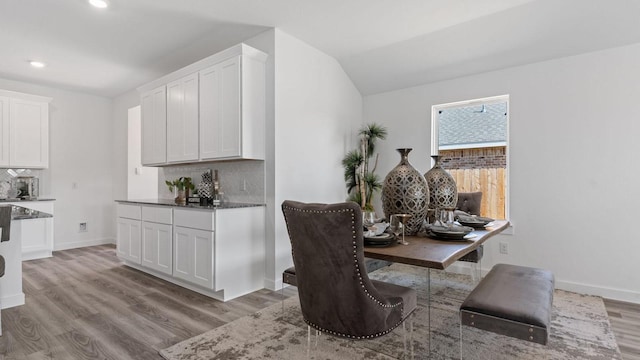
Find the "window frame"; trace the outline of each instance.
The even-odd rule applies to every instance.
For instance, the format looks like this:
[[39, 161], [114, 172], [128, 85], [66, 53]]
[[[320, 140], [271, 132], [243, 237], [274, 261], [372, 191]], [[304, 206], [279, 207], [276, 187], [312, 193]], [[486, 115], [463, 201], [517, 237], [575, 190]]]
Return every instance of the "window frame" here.
[[[505, 152], [506, 159], [505, 180], [505, 217], [509, 222], [510, 216], [510, 202], [511, 198], [510, 191], [510, 129], [510, 96], [506, 94], [496, 96], [459, 101], [455, 102], [432, 105], [431, 110], [431, 154], [435, 155], [439, 155], [439, 117], [440, 111], [454, 108], [474, 106], [489, 105], [499, 103], [506, 103], [506, 129]], [[431, 161], [431, 167], [435, 164], [433, 158]]]

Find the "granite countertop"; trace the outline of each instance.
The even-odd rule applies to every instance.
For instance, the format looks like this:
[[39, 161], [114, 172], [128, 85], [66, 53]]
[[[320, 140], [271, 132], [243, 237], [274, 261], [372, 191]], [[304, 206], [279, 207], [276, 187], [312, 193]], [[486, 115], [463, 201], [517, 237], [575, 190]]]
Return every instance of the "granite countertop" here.
[[216, 210], [231, 209], [247, 207], [254, 207], [265, 206], [265, 204], [249, 203], [243, 203], [225, 202], [218, 206], [209, 205], [207, 206], [202, 206], [197, 203], [178, 204], [172, 199], [143, 199], [137, 200], [115, 200], [119, 203], [124, 203], [146, 205], [155, 205], [168, 206], [182, 208], [200, 209], [207, 210]]
[[17, 202], [36, 201], [55, 201], [55, 199], [49, 198], [45, 198], [29, 199], [9, 198], [5, 199], [0, 199], [0, 203], [9, 202]]
[[54, 215], [43, 212], [15, 205], [0, 205], [0, 207], [11, 207], [11, 220], [20, 220], [31, 219], [46, 218], [50, 218]]

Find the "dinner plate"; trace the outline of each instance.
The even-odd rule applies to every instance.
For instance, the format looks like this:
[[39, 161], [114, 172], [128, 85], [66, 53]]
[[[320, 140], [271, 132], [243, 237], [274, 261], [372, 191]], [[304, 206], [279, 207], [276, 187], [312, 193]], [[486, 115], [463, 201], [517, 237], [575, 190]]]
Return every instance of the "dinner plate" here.
[[393, 234], [387, 233], [383, 233], [383, 234], [370, 237], [364, 237], [364, 245], [366, 246], [381, 247], [388, 246], [394, 243], [395, 241], [395, 237]]
[[481, 229], [483, 228], [494, 220], [490, 218], [477, 216], [461, 216], [463, 215], [459, 216], [457, 220], [461, 225], [468, 226]]
[[464, 237], [471, 232], [474, 231], [474, 228], [466, 226], [459, 226], [455, 225], [450, 228], [441, 226], [431, 226], [430, 230], [431, 234], [438, 238], [450, 240], [464, 240]]

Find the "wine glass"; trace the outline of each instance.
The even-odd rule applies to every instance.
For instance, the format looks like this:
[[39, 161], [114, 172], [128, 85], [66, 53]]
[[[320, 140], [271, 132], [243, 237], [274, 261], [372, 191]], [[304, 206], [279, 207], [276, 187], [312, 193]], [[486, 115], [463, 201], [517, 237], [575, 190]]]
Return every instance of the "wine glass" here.
[[405, 229], [407, 221], [413, 216], [409, 214], [393, 214], [391, 217], [391, 224], [394, 224], [394, 220], [397, 226], [393, 227], [397, 230], [392, 230], [397, 237], [401, 233], [402, 235], [402, 239], [399, 243], [404, 245], [406, 245], [410, 244], [405, 240]]
[[450, 229], [452, 228], [454, 219], [453, 218], [453, 210], [452, 210], [448, 208], [443, 208], [441, 209], [440, 210], [440, 219], [439, 219], [442, 226], [447, 228]]
[[398, 241], [399, 244], [400, 242], [400, 234], [403, 233], [403, 225], [399, 218], [395, 215], [391, 215], [390, 217], [389, 228], [391, 231], [395, 236]]

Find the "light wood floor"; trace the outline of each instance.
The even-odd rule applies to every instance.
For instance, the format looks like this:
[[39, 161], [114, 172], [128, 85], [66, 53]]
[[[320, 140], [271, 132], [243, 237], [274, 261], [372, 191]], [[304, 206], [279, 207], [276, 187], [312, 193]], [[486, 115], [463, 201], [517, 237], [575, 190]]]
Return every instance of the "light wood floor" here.
[[[223, 303], [179, 287], [125, 266], [117, 259], [113, 245], [106, 245], [55, 252], [53, 258], [23, 262], [23, 287], [27, 304], [2, 311], [3, 334], [0, 338], [0, 359], [147, 359], [160, 359], [159, 350], [281, 301], [283, 296], [278, 292], [263, 290]], [[640, 306], [606, 299], [605, 305], [624, 360], [640, 360]], [[296, 294], [294, 289], [285, 291], [284, 298]]]
[[640, 305], [606, 299], [604, 301], [616, 339], [624, 360], [640, 360]]
[[[26, 305], [1, 311], [3, 334], [0, 338], [0, 358], [15, 359], [162, 359], [157, 351], [281, 301], [283, 296], [278, 292], [263, 290], [223, 303], [166, 282], [125, 266], [116, 258], [114, 246], [106, 245], [55, 252], [53, 258], [23, 262], [23, 287], [26, 297]], [[295, 291], [285, 291], [285, 296], [291, 296]]]

